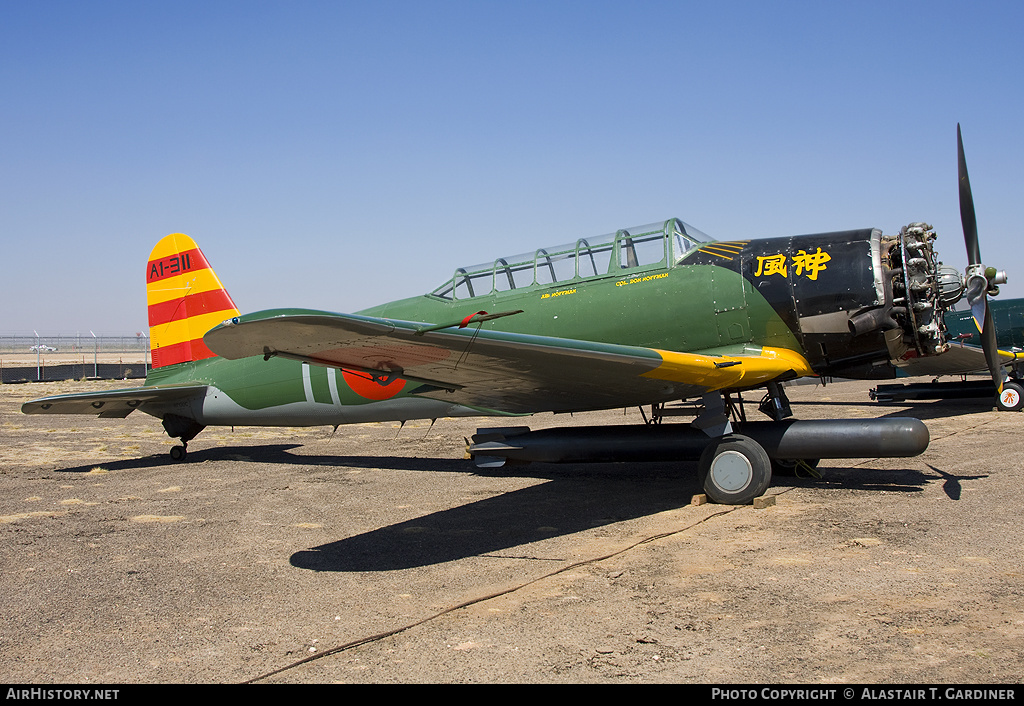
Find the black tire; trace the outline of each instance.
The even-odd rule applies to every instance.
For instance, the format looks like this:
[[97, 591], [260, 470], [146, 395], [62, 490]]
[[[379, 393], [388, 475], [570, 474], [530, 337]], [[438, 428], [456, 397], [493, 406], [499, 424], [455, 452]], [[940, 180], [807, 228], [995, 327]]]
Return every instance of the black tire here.
[[771, 459], [772, 474], [781, 477], [821, 477], [816, 471], [821, 459]]
[[770, 459], [764, 449], [751, 438], [737, 434], [729, 434], [714, 440], [703, 451], [699, 463], [700, 481], [709, 499], [716, 503], [733, 505], [748, 504], [765, 493], [771, 482], [772, 467]]
[[1002, 391], [996, 395], [996, 406], [1001, 411], [1018, 411], [1024, 408], [1024, 386], [1016, 382], [1005, 382]]
[[177, 445], [172, 447], [170, 451], [170, 456], [172, 460], [176, 462], [180, 462], [184, 460], [186, 456], [187, 452], [185, 446], [181, 445]]

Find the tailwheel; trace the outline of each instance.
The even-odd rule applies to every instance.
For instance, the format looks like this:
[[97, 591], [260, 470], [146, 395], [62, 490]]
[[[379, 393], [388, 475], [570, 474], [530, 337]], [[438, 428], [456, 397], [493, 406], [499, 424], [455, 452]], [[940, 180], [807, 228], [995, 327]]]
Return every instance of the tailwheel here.
[[700, 480], [709, 499], [716, 503], [733, 505], [748, 504], [767, 490], [771, 480], [772, 464], [765, 450], [751, 438], [737, 434], [727, 434], [712, 441], [704, 450], [699, 461]]
[[1002, 391], [996, 397], [996, 405], [1000, 411], [1020, 411], [1024, 405], [1024, 386], [1017, 382], [1007, 382], [1003, 384]]
[[196, 437], [205, 427], [193, 419], [180, 416], [169, 412], [162, 419], [162, 424], [169, 437], [180, 440], [181, 444], [170, 449], [170, 456], [173, 461], [180, 462], [184, 460], [187, 454], [187, 443]]

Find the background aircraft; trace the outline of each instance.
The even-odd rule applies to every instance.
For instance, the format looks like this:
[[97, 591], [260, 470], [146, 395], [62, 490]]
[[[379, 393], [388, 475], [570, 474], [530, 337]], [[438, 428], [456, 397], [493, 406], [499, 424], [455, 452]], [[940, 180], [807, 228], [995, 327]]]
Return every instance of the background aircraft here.
[[[138, 408], [161, 419], [168, 434], [183, 443], [170, 451], [176, 461], [185, 457], [185, 445], [207, 425], [314, 425], [454, 416], [515, 416], [545, 411], [568, 412], [700, 399], [691, 425], [532, 432], [517, 426], [478, 434], [470, 450], [482, 465], [499, 465], [507, 460], [611, 460], [622, 457], [671, 458], [697, 453], [704, 490], [717, 502], [745, 503], [765, 492], [774, 466], [798, 459], [916, 455], [928, 445], [927, 428], [917, 419], [794, 421], [781, 382], [804, 376], [880, 379], [894, 377], [896, 368], [939, 359], [950, 350], [942, 315], [966, 293], [982, 335], [982, 360], [999, 386], [1004, 382], [987, 302], [1006, 275], [981, 264], [973, 207], [958, 126], [961, 211], [970, 263], [964, 276], [937, 263], [932, 226], [914, 222], [893, 236], [871, 229], [717, 243], [677, 218], [459, 268], [430, 293], [350, 314], [294, 309], [271, 310], [242, 316], [193, 240], [177, 233], [158, 242], [146, 266], [153, 367], [143, 388], [50, 397], [24, 403], [24, 413], [91, 413], [122, 418]], [[764, 388], [760, 407], [771, 422], [748, 422], [732, 403], [741, 392]]]
[[[1016, 366], [1012, 371], [1010, 380], [1004, 381], [1001, 393], [996, 395], [992, 379], [967, 379], [968, 375], [987, 372], [983, 363], [983, 352], [977, 346], [980, 336], [971, 310], [948, 310], [943, 317], [948, 339], [953, 344], [953, 352], [944, 356], [931, 370], [918, 370], [922, 374], [932, 375], [936, 378], [930, 382], [917, 382], [900, 384], [880, 385], [869, 392], [871, 399], [883, 402], [911, 400], [962, 399], [992, 399], [995, 394], [996, 405], [1000, 410], [1017, 411], [1024, 408], [1024, 389], [1020, 385], [1020, 373]], [[1024, 299], [997, 300], [989, 302], [996, 333], [996, 341], [1002, 356], [1009, 358], [1010, 354], [1019, 354], [1024, 348]], [[953, 359], [963, 354], [967, 356], [966, 364], [958, 367], [950, 364]], [[960, 376], [960, 380], [940, 381], [941, 376]], [[1019, 364], [1015, 355], [1008, 362]]]
[[[1013, 299], [992, 301], [990, 305], [996, 332], [996, 343], [1001, 350], [1024, 349], [1024, 299]], [[949, 311], [945, 314], [944, 320], [947, 330], [947, 338], [951, 341], [962, 341], [969, 344], [976, 344], [981, 340], [970, 309]]]

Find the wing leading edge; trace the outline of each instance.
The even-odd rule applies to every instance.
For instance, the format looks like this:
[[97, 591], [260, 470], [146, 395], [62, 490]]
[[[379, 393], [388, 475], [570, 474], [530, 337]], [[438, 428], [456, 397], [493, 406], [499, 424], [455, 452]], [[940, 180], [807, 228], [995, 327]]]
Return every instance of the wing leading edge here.
[[738, 355], [710, 355], [471, 328], [439, 328], [421, 323], [316, 311], [291, 309], [260, 312], [232, 319], [208, 332], [203, 341], [217, 354], [230, 360], [259, 355], [284, 357], [318, 365], [360, 371], [371, 376], [397, 376], [421, 385], [414, 393], [466, 405], [514, 413], [612, 408], [700, 396], [710, 390], [755, 388], [773, 380], [813, 375], [809, 363], [796, 351], [766, 348]]
[[[959, 375], [989, 373], [988, 362], [982, 347], [962, 343], [951, 347], [940, 355], [924, 357], [909, 357], [898, 362], [896, 367], [906, 376], [924, 376]], [[1019, 357], [1018, 353], [998, 349], [998, 356], [1002, 366], [1014, 365]]]

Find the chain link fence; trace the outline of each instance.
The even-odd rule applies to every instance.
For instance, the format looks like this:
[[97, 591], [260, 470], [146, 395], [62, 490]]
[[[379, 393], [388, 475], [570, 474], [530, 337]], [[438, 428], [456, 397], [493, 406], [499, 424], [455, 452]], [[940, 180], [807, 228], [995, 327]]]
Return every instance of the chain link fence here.
[[33, 334], [19, 333], [0, 333], [0, 382], [7, 383], [95, 378], [100, 379], [117, 379], [144, 378], [148, 372], [150, 359], [149, 339], [145, 334], [123, 335], [94, 335], [90, 332], [70, 334]]

